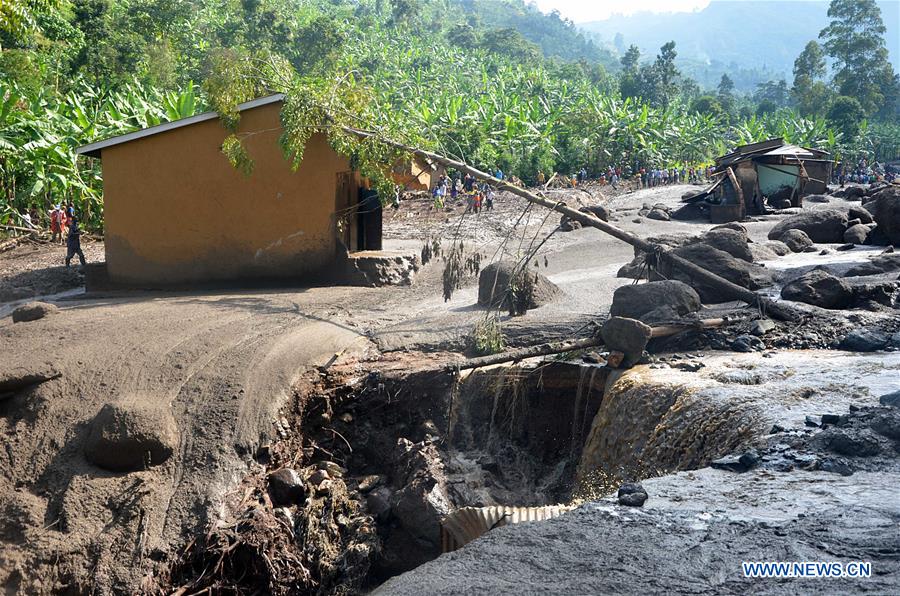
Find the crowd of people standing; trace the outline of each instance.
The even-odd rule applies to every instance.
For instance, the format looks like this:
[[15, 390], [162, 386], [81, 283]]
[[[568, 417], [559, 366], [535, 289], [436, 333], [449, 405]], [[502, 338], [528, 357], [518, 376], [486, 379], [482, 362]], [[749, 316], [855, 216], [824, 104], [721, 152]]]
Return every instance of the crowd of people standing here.
[[879, 181], [883, 181], [891, 183], [895, 180], [900, 179], [900, 175], [898, 175], [877, 161], [870, 162], [866, 159], [862, 157], [855, 165], [842, 163], [834, 170], [834, 176], [840, 185], [844, 186], [847, 182], [861, 184], [870, 184]]
[[[78, 256], [81, 264], [85, 266], [86, 262], [81, 246], [81, 230], [78, 219], [75, 214], [74, 206], [70, 203], [65, 205], [61, 204], [53, 205], [52, 209], [46, 214], [51, 234], [51, 242], [55, 244], [65, 244], [67, 248], [67, 254], [64, 265], [69, 268], [72, 257]], [[23, 228], [36, 231], [42, 228], [41, 217], [35, 207], [28, 210], [22, 209], [18, 212]]]
[[[462, 178], [457, 174], [452, 177], [442, 174], [432, 191], [435, 210], [440, 210], [444, 208], [447, 197], [454, 201], [463, 196], [467, 205], [466, 212], [480, 213], [482, 210], [493, 211], [495, 195], [493, 187], [486, 183], [480, 183], [467, 172]], [[502, 180], [504, 173], [497, 167], [495, 177]]]

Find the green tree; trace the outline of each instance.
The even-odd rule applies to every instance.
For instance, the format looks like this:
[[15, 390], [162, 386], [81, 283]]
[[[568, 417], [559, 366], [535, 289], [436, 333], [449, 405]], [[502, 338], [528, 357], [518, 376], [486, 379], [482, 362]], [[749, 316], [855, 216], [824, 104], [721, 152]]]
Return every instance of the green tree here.
[[623, 69], [623, 73], [634, 75], [637, 73], [639, 67], [640, 51], [636, 45], [630, 45], [622, 57], [620, 61]]
[[677, 55], [674, 41], [669, 41], [662, 46], [653, 66], [656, 72], [656, 77], [658, 81], [658, 86], [653, 95], [656, 99], [657, 105], [667, 106], [677, 95], [677, 81], [680, 74], [675, 65], [675, 59]]
[[851, 142], [859, 134], [860, 124], [864, 118], [864, 110], [861, 104], [856, 98], [847, 96], [838, 96], [832, 104], [827, 114], [827, 118], [844, 136], [844, 142]]
[[807, 43], [804, 49], [794, 62], [793, 72], [794, 76], [791, 92], [791, 96], [801, 114], [805, 116], [823, 114], [829, 98], [829, 89], [821, 79], [826, 75], [826, 63], [824, 51], [818, 43], [814, 40]]
[[718, 118], [723, 117], [725, 113], [720, 103], [716, 97], [711, 95], [705, 95], [699, 97], [692, 102], [691, 106], [691, 110], [701, 114], [706, 114]]
[[733, 114], [735, 107], [735, 101], [734, 90], [735, 86], [733, 80], [724, 72], [717, 87], [717, 98], [724, 112], [730, 116]]
[[880, 9], [874, 0], [831, 0], [827, 14], [832, 20], [828, 26], [820, 32], [819, 37], [824, 40], [825, 51], [834, 61], [834, 83], [840, 94], [856, 98], [866, 114], [873, 114], [883, 106], [885, 100], [880, 83], [886, 79], [893, 79], [893, 70], [888, 59], [888, 53], [884, 39], [885, 28]]

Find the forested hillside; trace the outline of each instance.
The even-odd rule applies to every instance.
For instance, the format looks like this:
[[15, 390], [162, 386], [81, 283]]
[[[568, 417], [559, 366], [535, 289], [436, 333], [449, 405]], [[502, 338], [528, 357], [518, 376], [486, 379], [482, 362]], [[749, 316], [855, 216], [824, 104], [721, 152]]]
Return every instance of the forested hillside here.
[[[822, 147], [844, 157], [896, 158], [900, 149], [900, 131], [887, 115], [896, 110], [896, 75], [880, 68], [877, 50], [865, 53], [872, 60], [863, 78], [853, 75], [858, 55], [839, 45], [808, 49], [792, 88], [773, 83], [752, 96], [739, 95], [725, 76], [715, 94], [702, 95], [697, 84], [676, 69], [677, 45], [667, 44], [646, 62], [631, 50], [612, 71], [607, 55], [557, 16], [542, 16], [519, 1], [425, 0], [11, 0], [0, 5], [0, 185], [0, 222], [17, 222], [17, 211], [33, 206], [45, 211], [52, 203], [72, 201], [92, 227], [101, 228], [102, 179], [97, 161], [75, 156], [74, 149], [81, 144], [211, 108], [219, 111], [230, 126], [235, 102], [273, 91], [288, 92], [283, 144], [296, 160], [302, 156], [303, 142], [314, 129], [328, 130], [334, 143], [376, 179], [394, 155], [383, 147], [341, 135], [337, 123], [366, 128], [411, 144], [436, 149], [483, 167], [499, 166], [529, 182], [539, 170], [572, 172], [584, 166], [595, 172], [612, 165], [671, 165], [706, 162], [733, 144], [779, 135], [791, 142]], [[235, 135], [223, 149], [232, 163], [249, 171], [253, 167]], [[823, 51], [839, 56], [846, 68], [833, 80], [825, 70]], [[885, 45], [876, 30], [874, 44]]]
[[[738, 91], [753, 91], [757, 84], [774, 78], [790, 80], [795, 59], [809, 40], [814, 40], [829, 21], [827, 1], [787, 1], [743, 0], [739, 2], [715, 0], [698, 12], [616, 15], [606, 20], [579, 24], [580, 28], [597, 36], [602, 43], [615, 47], [619, 53], [624, 53], [628, 46], [634, 44], [646, 54], [654, 51], [667, 41], [674, 40], [679, 49], [679, 67], [706, 88], [715, 87], [723, 73], [728, 73]], [[886, 26], [885, 40], [895, 71], [900, 67], [900, 3], [890, 0], [877, 2]]]

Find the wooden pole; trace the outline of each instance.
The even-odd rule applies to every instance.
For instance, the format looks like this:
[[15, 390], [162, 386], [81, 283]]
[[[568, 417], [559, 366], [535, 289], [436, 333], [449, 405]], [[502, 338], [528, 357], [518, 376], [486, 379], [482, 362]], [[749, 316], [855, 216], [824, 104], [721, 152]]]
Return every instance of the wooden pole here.
[[505, 190], [528, 201], [568, 216], [586, 226], [591, 226], [633, 246], [649, 255], [655, 255], [661, 260], [716, 289], [735, 300], [739, 300], [766, 312], [775, 318], [787, 321], [795, 321], [799, 319], [797, 312], [789, 306], [769, 299], [721, 277], [671, 252], [666, 247], [651, 243], [630, 232], [621, 229], [592, 215], [567, 206], [563, 202], [553, 201], [508, 183], [459, 161], [431, 152], [414, 148], [392, 140], [383, 138], [375, 133], [344, 126], [343, 131], [365, 138], [372, 138], [387, 145], [422, 158], [429, 159], [468, 174], [501, 190]]

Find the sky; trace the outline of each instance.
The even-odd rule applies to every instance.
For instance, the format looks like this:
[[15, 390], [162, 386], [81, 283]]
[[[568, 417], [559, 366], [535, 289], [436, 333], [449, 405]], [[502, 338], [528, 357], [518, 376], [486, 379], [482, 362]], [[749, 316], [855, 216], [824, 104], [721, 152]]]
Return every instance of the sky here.
[[562, 16], [578, 23], [603, 20], [614, 14], [623, 14], [628, 15], [638, 12], [646, 11], [655, 12], [681, 12], [701, 10], [709, 4], [710, 0], [532, 0], [544, 12], [558, 10]]

